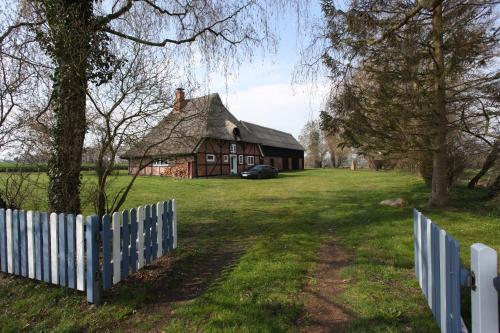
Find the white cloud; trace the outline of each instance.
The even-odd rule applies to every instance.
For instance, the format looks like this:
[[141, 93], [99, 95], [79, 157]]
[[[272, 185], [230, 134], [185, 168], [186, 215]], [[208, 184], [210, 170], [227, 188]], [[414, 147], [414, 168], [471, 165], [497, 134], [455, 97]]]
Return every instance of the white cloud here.
[[237, 91], [228, 95], [222, 94], [221, 97], [229, 110], [232, 113], [239, 119], [291, 133], [297, 138], [302, 128], [307, 121], [317, 117], [320, 111], [323, 107], [327, 89], [325, 85], [314, 88], [312, 86], [300, 85], [293, 86], [289, 84], [281, 83], [276, 84], [258, 85], [247, 89]]

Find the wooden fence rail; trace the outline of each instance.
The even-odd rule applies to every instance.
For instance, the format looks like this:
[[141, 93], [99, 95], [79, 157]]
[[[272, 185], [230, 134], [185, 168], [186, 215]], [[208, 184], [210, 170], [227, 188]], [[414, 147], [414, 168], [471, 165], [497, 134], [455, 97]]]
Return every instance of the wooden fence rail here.
[[86, 292], [88, 301], [97, 304], [101, 301], [101, 290], [108, 289], [145, 265], [177, 247], [177, 224], [175, 199], [155, 204], [115, 213], [111, 216], [105, 215], [100, 219], [96, 216], [90, 216], [85, 219], [82, 215], [60, 214], [6, 209], [0, 209], [0, 272], [21, 276]]
[[477, 243], [471, 246], [471, 271], [462, 266], [460, 260], [460, 251], [459, 242], [433, 222], [418, 211], [414, 209], [414, 251], [415, 273], [421, 289], [435, 318], [443, 333], [455, 333], [468, 332], [461, 316], [461, 287], [471, 287], [472, 323], [472, 333], [498, 332], [498, 296], [493, 282], [497, 274], [497, 255], [495, 251], [485, 245]]

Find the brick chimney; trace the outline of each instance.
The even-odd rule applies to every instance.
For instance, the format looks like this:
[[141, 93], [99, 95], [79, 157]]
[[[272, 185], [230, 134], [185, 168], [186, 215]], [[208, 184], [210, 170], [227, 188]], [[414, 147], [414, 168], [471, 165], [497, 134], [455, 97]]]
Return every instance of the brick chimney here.
[[185, 105], [185, 96], [184, 89], [182, 88], [177, 88], [175, 92], [175, 100], [173, 109], [173, 113], [180, 113]]

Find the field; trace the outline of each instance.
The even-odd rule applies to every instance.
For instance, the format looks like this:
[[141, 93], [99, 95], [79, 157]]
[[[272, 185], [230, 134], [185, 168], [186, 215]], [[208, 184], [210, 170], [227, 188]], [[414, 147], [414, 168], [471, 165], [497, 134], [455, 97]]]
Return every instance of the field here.
[[[333, 239], [354, 256], [341, 277], [348, 282], [346, 290], [335, 299], [328, 300], [342, 306], [351, 317], [349, 332], [438, 332], [415, 279], [413, 271], [413, 232], [411, 207], [418, 207], [461, 242], [463, 262], [469, 263], [469, 246], [474, 242], [483, 242], [500, 251], [500, 211], [498, 207], [484, 205], [481, 200], [485, 193], [480, 190], [470, 191], [461, 187], [453, 192], [450, 208], [443, 210], [429, 210], [425, 208], [428, 192], [421, 180], [414, 175], [395, 172], [332, 170], [307, 170], [300, 172], [283, 173], [278, 179], [255, 181], [226, 178], [183, 180], [153, 177], [140, 177], [128, 198], [125, 208], [172, 198], [177, 198], [179, 213], [179, 249], [173, 254], [154, 263], [128, 281], [120, 284], [104, 295], [105, 304], [101, 307], [87, 306], [84, 294], [23, 279], [0, 274], [0, 331], [5, 332], [32, 331], [154, 331], [183, 332], [190, 331], [213, 332], [268, 332], [297, 331], [297, 319], [302, 316], [305, 284], [315, 284], [312, 274], [320, 247]], [[393, 208], [379, 205], [380, 200], [401, 196], [410, 203], [404, 208]], [[117, 185], [128, 180], [128, 175], [118, 177]]]

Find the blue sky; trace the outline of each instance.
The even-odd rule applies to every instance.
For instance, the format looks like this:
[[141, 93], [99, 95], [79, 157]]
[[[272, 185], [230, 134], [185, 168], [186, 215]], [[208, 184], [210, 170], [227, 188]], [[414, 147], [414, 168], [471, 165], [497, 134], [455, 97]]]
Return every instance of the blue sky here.
[[[208, 89], [212, 92], [218, 92], [229, 110], [239, 119], [291, 133], [297, 138], [306, 121], [316, 118], [323, 106], [328, 87], [327, 80], [320, 76], [317, 80], [299, 83], [293, 83], [292, 78], [295, 66], [299, 64], [301, 43], [307, 37], [298, 33], [296, 12], [290, 11], [279, 21], [278, 30], [280, 40], [276, 54], [256, 55], [252, 61], [246, 61], [242, 63], [237, 72], [230, 74], [227, 80], [223, 76], [211, 75], [211, 81]], [[321, 15], [318, 1], [311, 1], [310, 15], [317, 17]], [[300, 31], [304, 31], [306, 27], [301, 27]]]

